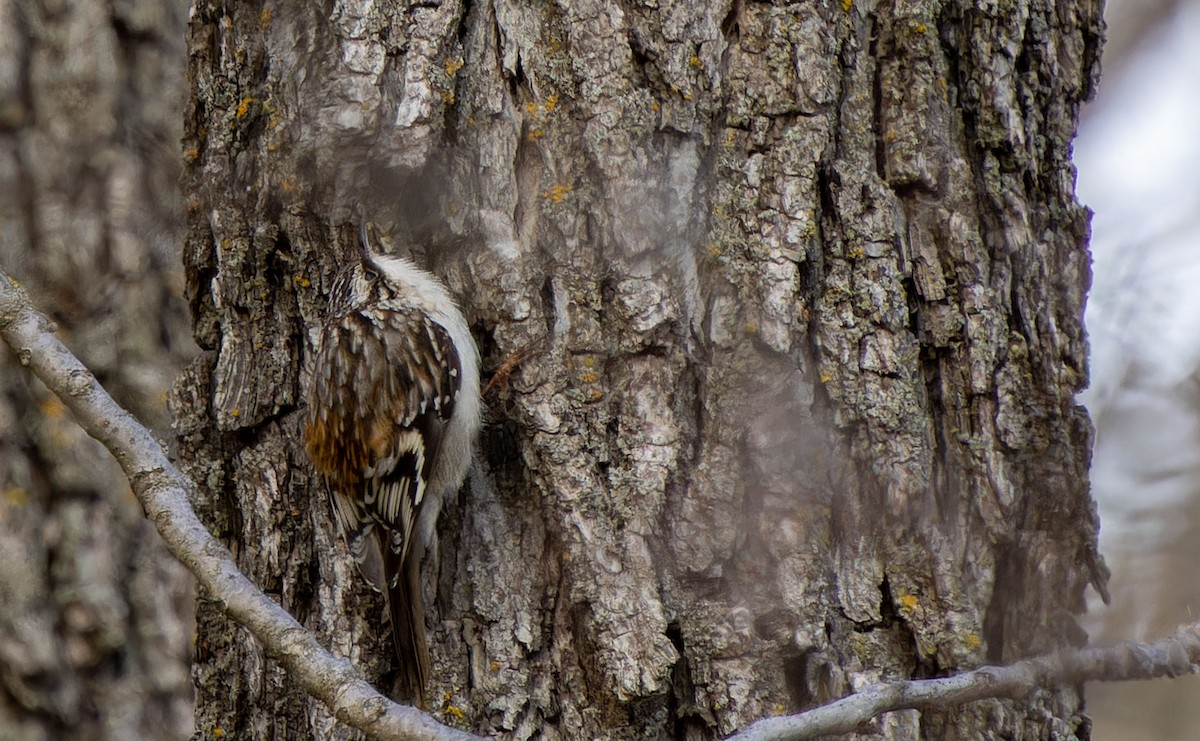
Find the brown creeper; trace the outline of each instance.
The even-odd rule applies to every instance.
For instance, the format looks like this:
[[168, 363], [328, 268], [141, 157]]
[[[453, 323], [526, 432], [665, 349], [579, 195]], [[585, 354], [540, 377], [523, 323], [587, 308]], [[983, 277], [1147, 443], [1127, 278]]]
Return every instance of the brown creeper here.
[[422, 704], [429, 671], [420, 571], [425, 550], [436, 548], [436, 525], [445, 495], [459, 489], [467, 474], [481, 417], [478, 352], [463, 315], [437, 278], [404, 259], [376, 255], [367, 250], [364, 237], [363, 257], [340, 272], [333, 283], [329, 312], [317, 343], [308, 399], [305, 434], [307, 452], [331, 490], [336, 517], [361, 573], [388, 598], [394, 642], [400, 662], [399, 693]]

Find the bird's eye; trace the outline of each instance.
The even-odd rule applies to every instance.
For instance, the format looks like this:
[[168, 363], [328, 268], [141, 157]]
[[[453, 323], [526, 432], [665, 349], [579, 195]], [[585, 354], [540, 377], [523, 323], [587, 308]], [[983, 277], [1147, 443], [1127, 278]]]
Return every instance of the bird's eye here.
[[364, 267], [364, 278], [369, 282], [373, 283], [378, 280], [379, 275], [375, 268], [368, 266]]

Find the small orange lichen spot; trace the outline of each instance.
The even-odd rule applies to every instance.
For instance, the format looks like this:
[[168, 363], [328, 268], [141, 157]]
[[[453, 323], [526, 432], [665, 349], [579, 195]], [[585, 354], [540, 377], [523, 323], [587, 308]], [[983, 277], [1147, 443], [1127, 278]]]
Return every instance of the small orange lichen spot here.
[[544, 134], [543, 130], [539, 128], [535, 128], [530, 130], [527, 137], [530, 142], [534, 142], [541, 138]]
[[698, 56], [694, 55], [690, 56], [688, 61], [691, 66], [698, 69], [702, 67], [702, 60]]
[[693, 100], [694, 96], [691, 90], [683, 92], [682, 96], [683, 100], [688, 101]]
[[301, 515], [301, 513], [299, 509], [293, 506], [290, 510], [290, 515], [294, 517], [297, 517]]
[[452, 716], [460, 720], [465, 720], [465, 714], [459, 707], [452, 705], [448, 705], [445, 709], [445, 714]]
[[500, 670], [501, 664], [497, 661], [492, 661], [489, 665], [490, 671], [495, 672]]
[[570, 553], [564, 552], [561, 556], [561, 560], [564, 562], [569, 562], [571, 559]]
[[232, 410], [231, 409], [230, 414], [231, 416], [236, 418], [240, 416], [240, 409], [236, 408]]
[[213, 736], [217, 738], [221, 738], [225, 735], [223, 728], [219, 727], [214, 727], [213, 732]]
[[56, 397], [48, 397], [40, 403], [39, 407], [42, 413], [46, 416], [55, 419], [60, 419], [66, 414], [66, 408], [60, 400]]
[[980, 647], [982, 643], [980, 636], [971, 632], [964, 637], [964, 641], [969, 648], [976, 649]]
[[290, 178], [285, 178], [280, 184], [281, 190], [286, 194], [292, 194], [295, 190], [295, 181]]
[[747, 322], [744, 327], [745, 331], [749, 334], [754, 335], [759, 331], [757, 324], [752, 322]]
[[193, 145], [184, 150], [183, 156], [186, 163], [193, 164], [199, 157], [200, 153], [199, 148]]
[[451, 105], [455, 102], [456, 98], [454, 91], [444, 91], [442, 95], [443, 102], [447, 104], [447, 105]]
[[586, 356], [582, 359], [582, 363], [584, 367], [591, 368], [595, 366], [595, 358], [592, 356]]
[[543, 197], [548, 200], [554, 203], [561, 203], [569, 193], [573, 190], [573, 186], [565, 184], [557, 184], [548, 190], [543, 192]]
[[545, 111], [549, 112], [555, 109], [558, 103], [559, 99], [557, 94], [550, 94], [547, 98], [543, 106]]
[[580, 378], [581, 382], [589, 384], [594, 383], [598, 380], [597, 374], [590, 372], [583, 374]]
[[526, 114], [531, 116], [536, 115], [539, 111], [539, 107], [536, 103], [530, 102], [525, 105], [525, 110]]
[[883, 137], [884, 143], [893, 143], [899, 138], [899, 134], [893, 129], [889, 129], [885, 131]]
[[732, 146], [735, 140], [736, 132], [732, 129], [728, 129], [726, 135], [725, 146]]
[[848, 12], [852, 8], [853, 4], [853, 0], [842, 0], [842, 9]]
[[8, 276], [8, 280], [11, 286], [15, 288], [20, 286], [20, 282], [12, 276]]
[[458, 58], [454, 59], [448, 59], [445, 63], [444, 67], [448, 76], [454, 76], [458, 70], [460, 70], [465, 64], [464, 60]]
[[260, 14], [260, 24], [264, 29], [269, 25], [272, 18], [272, 13], [271, 9], [267, 8], [262, 10]]
[[710, 257], [715, 258], [720, 256], [723, 252], [723, 248], [719, 244], [713, 243], [708, 246], [708, 253]]
[[899, 600], [901, 609], [910, 612], [916, 609], [919, 603], [918, 599], [915, 595], [908, 594], [901, 596]]
[[239, 103], [236, 113], [236, 117], [240, 119], [244, 117], [248, 114], [250, 107], [254, 100], [253, 97], [247, 96]]
[[232, 246], [232, 242], [231, 238], [227, 237], [223, 237], [221, 243], [222, 249], [228, 249]]
[[819, 380], [823, 383], [829, 383], [834, 377], [830, 374], [826, 373], [822, 373]]
[[919, 23], [916, 27], [916, 31], [922, 34], [927, 33], [928, 29], [927, 25], [923, 23]]
[[656, 100], [651, 102], [651, 109], [655, 112], [659, 112], [661, 108], [660, 103]]
[[595, 402], [601, 400], [604, 396], [603, 392], [599, 389], [595, 389], [588, 394], [590, 401]]

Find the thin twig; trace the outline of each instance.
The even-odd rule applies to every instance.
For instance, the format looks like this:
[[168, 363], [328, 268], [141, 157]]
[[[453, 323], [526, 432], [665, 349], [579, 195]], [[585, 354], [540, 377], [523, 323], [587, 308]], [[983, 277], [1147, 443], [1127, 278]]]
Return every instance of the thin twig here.
[[1109, 647], [1088, 647], [1020, 661], [1001, 667], [986, 667], [945, 678], [876, 684], [849, 696], [796, 715], [765, 719], [730, 737], [726, 741], [799, 741], [826, 735], [853, 732], [877, 715], [901, 709], [947, 708], [972, 701], [1000, 697], [1021, 698], [1039, 687], [1060, 686], [1088, 681], [1117, 681], [1178, 676], [1193, 672], [1200, 659], [1200, 622], [1181, 627], [1174, 635], [1151, 643], [1128, 642]]
[[506, 357], [492, 374], [490, 379], [481, 391], [481, 396], [486, 398], [493, 388], [497, 388], [502, 396], [507, 393], [509, 380], [512, 373], [522, 362], [530, 356], [538, 345], [543, 345], [547, 342], [545, 337], [538, 337], [526, 343]]
[[189, 504], [188, 495], [195, 487], [171, 462], [151, 433], [110, 397], [87, 368], [52, 334], [48, 320], [32, 307], [25, 292], [17, 282], [0, 269], [0, 334], [16, 354], [20, 363], [30, 368], [69, 408], [85, 431], [104, 445], [120, 463], [148, 518], [153, 522], [172, 554], [186, 565], [231, 618], [249, 630], [288, 672], [299, 687], [328, 706], [338, 719], [379, 739], [420, 739], [430, 741], [478, 741], [478, 737], [444, 725], [415, 708], [399, 705], [380, 694], [345, 661], [332, 655], [288, 613], [250, 582], [237, 568], [228, 550], [207, 531]]

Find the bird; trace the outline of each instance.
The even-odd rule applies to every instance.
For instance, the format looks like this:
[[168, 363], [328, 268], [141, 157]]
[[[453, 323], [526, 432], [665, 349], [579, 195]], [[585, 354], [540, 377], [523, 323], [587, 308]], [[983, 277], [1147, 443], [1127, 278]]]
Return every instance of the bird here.
[[305, 449], [330, 492], [336, 522], [361, 575], [386, 598], [399, 665], [396, 684], [397, 697], [423, 706], [430, 669], [420, 572], [425, 553], [436, 551], [438, 518], [446, 498], [460, 489], [468, 473], [482, 421], [478, 350], [464, 315], [443, 283], [408, 259], [373, 253], [366, 227], [359, 238], [359, 255], [336, 274], [313, 354], [304, 427]]

